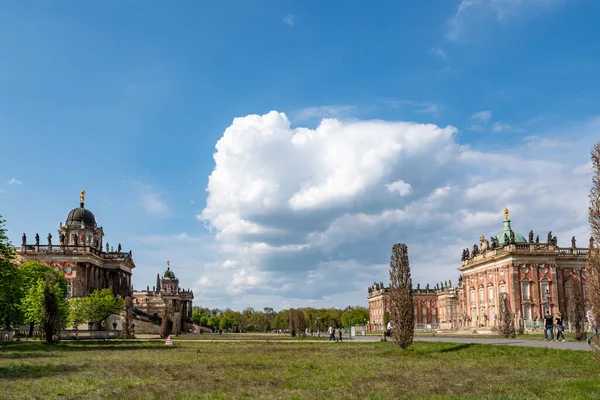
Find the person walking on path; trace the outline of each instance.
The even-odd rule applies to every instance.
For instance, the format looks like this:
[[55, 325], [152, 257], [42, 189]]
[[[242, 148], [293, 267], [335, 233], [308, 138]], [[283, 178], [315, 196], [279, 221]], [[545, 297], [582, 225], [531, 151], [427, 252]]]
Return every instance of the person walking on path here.
[[328, 327], [329, 339], [328, 341], [332, 341], [332, 339], [335, 343], [335, 338], [333, 325], [330, 325], [329, 329]]
[[339, 328], [338, 330], [338, 334], [339, 342], [342, 342], [342, 328]]
[[562, 342], [566, 341], [564, 334], [564, 325], [561, 314], [559, 313], [558, 312], [556, 319], [557, 332], [556, 341], [559, 341], [562, 335]]
[[590, 335], [587, 339], [588, 346], [589, 345], [591, 345], [591, 340], [592, 342], [593, 337], [599, 333], [599, 330], [597, 325], [596, 316], [594, 312], [595, 311], [593, 307], [591, 309], [587, 311], [586, 316], [586, 318], [590, 326]]
[[554, 341], [553, 322], [553, 318], [549, 311], [546, 311], [546, 313], [544, 317], [544, 340], [547, 341], [548, 339], [548, 330], [550, 333], [550, 341]]

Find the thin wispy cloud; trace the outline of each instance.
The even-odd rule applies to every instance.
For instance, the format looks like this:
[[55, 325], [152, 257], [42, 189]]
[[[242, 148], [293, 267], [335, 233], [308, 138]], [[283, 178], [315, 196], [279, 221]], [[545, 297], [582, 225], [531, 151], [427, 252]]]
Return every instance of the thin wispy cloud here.
[[508, 124], [504, 124], [498, 121], [497, 121], [493, 123], [492, 127], [492, 131], [495, 132], [500, 132], [510, 130], [513, 128]]
[[452, 41], [456, 41], [467, 36], [469, 31], [477, 27], [482, 27], [491, 21], [496, 24], [501, 23], [505, 23], [511, 20], [526, 16], [534, 17], [544, 12], [553, 11], [568, 0], [462, 0], [458, 5], [456, 11], [448, 22], [448, 28], [446, 34], [446, 38]]
[[313, 119], [330, 118], [346, 118], [351, 116], [358, 111], [358, 107], [354, 105], [325, 105], [327, 106], [309, 107], [303, 108], [292, 113], [292, 119], [295, 121], [304, 121]]
[[294, 14], [288, 14], [284, 16], [283, 21], [285, 23], [289, 26], [291, 27], [294, 26]]
[[488, 110], [483, 110], [485, 111], [481, 111], [477, 112], [469, 117], [472, 119], [482, 123], [487, 123], [491, 120], [492, 112]]
[[409, 107], [413, 108], [414, 112], [418, 113], [429, 114], [433, 116], [438, 116], [442, 110], [442, 106], [437, 103], [428, 101], [424, 101], [400, 100], [390, 100], [385, 102], [385, 104], [393, 108]]
[[447, 55], [445, 51], [439, 48], [433, 47], [435, 48], [430, 49], [429, 53], [433, 55], [437, 56], [445, 60], [449, 59], [448, 58]]
[[148, 214], [163, 215], [168, 214], [170, 211], [169, 207], [166, 204], [160, 197], [158, 193], [148, 193], [141, 196], [141, 202], [144, 209]]
[[23, 182], [21, 180], [17, 180], [19, 179], [13, 177], [8, 181], [7, 182], [8, 185], [16, 185], [23, 186]]

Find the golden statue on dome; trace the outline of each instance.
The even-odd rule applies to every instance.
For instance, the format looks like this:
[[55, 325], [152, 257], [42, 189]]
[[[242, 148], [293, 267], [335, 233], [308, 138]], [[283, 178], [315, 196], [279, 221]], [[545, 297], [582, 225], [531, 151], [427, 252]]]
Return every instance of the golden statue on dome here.
[[504, 208], [504, 220], [510, 220], [509, 210], [506, 206], [506, 208]]
[[84, 203], [85, 197], [86, 192], [84, 188], [80, 193], [80, 203]]

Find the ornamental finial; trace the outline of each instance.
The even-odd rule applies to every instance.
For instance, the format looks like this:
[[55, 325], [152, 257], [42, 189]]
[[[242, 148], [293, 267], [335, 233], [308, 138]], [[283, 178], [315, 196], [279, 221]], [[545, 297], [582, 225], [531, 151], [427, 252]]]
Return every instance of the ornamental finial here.
[[170, 260], [167, 260], [166, 264], [167, 262], [167, 267], [170, 268]]
[[507, 221], [505, 220], [510, 220], [509, 210], [506, 206], [506, 208], [504, 208], [504, 220]]
[[83, 204], [85, 199], [85, 196], [86, 192], [84, 188], [80, 193], [80, 203]]

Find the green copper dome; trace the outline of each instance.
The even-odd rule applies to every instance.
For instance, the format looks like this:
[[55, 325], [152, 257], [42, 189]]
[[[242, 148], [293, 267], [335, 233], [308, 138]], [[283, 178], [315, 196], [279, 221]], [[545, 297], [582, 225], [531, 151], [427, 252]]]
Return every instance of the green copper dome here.
[[175, 274], [170, 270], [170, 268], [169, 266], [165, 272], [164, 272], [163, 276], [163, 280], [176, 280]]
[[[520, 234], [512, 230], [510, 223], [510, 218], [507, 207], [504, 212], [504, 229], [499, 233], [496, 236], [497, 241], [499, 246], [503, 246], [510, 243], [511, 233], [512, 231], [514, 235], [514, 243], [527, 243], [527, 240]], [[508, 243], [505, 239], [505, 234], [508, 239]]]

